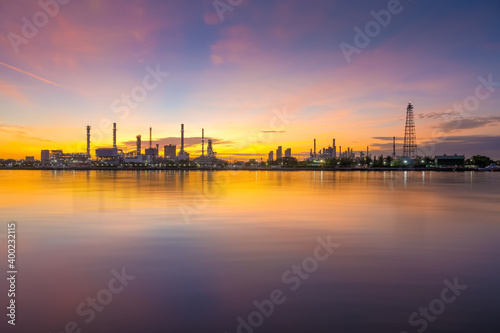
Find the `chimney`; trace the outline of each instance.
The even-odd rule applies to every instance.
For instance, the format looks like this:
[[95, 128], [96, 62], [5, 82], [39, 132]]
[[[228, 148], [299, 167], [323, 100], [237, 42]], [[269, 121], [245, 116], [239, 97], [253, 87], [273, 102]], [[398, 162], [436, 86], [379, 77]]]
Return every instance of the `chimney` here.
[[116, 123], [113, 123], [113, 148], [116, 149], [117, 149], [116, 140]]
[[183, 153], [184, 153], [184, 124], [181, 124], [181, 148], [180, 152]]
[[396, 155], [395, 146], [395, 135], [393, 138], [393, 157], [397, 156]]
[[149, 144], [150, 143], [149, 147], [151, 150], [152, 146], [152, 127], [150, 127], [150, 138], [149, 142], [150, 140]]
[[204, 130], [202, 127], [202, 156], [204, 156]]
[[337, 140], [333, 139], [333, 147], [332, 145], [333, 150], [333, 154], [332, 158], [333, 157], [335, 158], [337, 154], [336, 145], [336, 141]]
[[89, 160], [91, 156], [90, 155], [90, 133], [91, 127], [89, 126], [87, 126], [87, 157]]
[[137, 141], [137, 155], [140, 155], [141, 153], [141, 135], [137, 135], [136, 137]]
[[316, 139], [314, 139], [314, 157], [316, 157]]

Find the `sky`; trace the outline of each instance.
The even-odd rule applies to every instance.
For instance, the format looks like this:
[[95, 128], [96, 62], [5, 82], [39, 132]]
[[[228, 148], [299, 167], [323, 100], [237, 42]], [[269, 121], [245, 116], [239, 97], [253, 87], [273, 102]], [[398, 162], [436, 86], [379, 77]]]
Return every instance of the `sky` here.
[[201, 154], [201, 128], [205, 129], [205, 137], [213, 140], [218, 157], [225, 159], [267, 158], [268, 152], [282, 146], [300, 159], [307, 157], [315, 139], [318, 149], [327, 148], [336, 139], [337, 150], [351, 148], [358, 153], [369, 148], [371, 154], [392, 154], [392, 137], [397, 139], [396, 154], [402, 154], [406, 109], [410, 100], [414, 107], [417, 141], [420, 155], [457, 154], [482, 154], [500, 160], [500, 20], [500, 2], [496, 1], [366, 0], [357, 1], [291, 0], [139, 0], [135, 1], [111, 0], [21, 0], [0, 2], [0, 158], [40, 157], [41, 149], [62, 149], [68, 152], [86, 152], [86, 126], [91, 125], [92, 149], [112, 146], [112, 123], [116, 121], [118, 146], [126, 152], [134, 149], [136, 135], [142, 135], [144, 148], [149, 146], [149, 127], [153, 128], [153, 145], [180, 144], [180, 123], [185, 124], [186, 148], [193, 158]]

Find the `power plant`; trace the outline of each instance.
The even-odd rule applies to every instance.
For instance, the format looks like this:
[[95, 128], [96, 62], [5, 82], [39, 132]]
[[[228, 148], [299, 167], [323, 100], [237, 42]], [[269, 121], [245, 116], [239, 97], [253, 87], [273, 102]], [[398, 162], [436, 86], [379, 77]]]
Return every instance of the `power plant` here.
[[[153, 128], [149, 126], [149, 147], [142, 152], [142, 138], [140, 134], [136, 136], [135, 149], [125, 152], [117, 146], [117, 123], [112, 123], [112, 147], [100, 147], [95, 150], [95, 159], [91, 160], [91, 125], [86, 125], [86, 153], [74, 153], [66, 154], [59, 150], [43, 150], [41, 155], [43, 163], [55, 164], [82, 163], [86, 165], [96, 164], [100, 166], [118, 166], [163, 165], [174, 165], [181, 162], [190, 166], [216, 167], [227, 164], [227, 162], [217, 158], [213, 148], [214, 140], [209, 138], [207, 147], [205, 147], [205, 129], [201, 127], [201, 155], [190, 162], [190, 154], [186, 151], [185, 126], [181, 123], [180, 136], [180, 149], [177, 153], [177, 145], [173, 142], [163, 146], [164, 156], [160, 157], [160, 142], [153, 143]], [[372, 162], [370, 152], [370, 146], [366, 146], [366, 151], [360, 151], [357, 155], [350, 146], [345, 152], [340, 145], [337, 152], [336, 138], [330, 141], [333, 145], [318, 150], [318, 141], [315, 137], [308, 157], [305, 161], [312, 165], [326, 162], [330, 167], [334, 163], [358, 163], [357, 165], [368, 165]], [[396, 136], [392, 137], [392, 159], [401, 164], [412, 165], [417, 154], [417, 150], [413, 106], [410, 101], [407, 106], [403, 156], [396, 158]], [[276, 150], [268, 152], [267, 162], [276, 162], [287, 165], [293, 161], [291, 148], [287, 148], [283, 152], [283, 146], [278, 146]], [[392, 161], [389, 155], [387, 159], [382, 156], [378, 160], [384, 159], [384, 164]], [[250, 159], [250, 165], [257, 165], [257, 159]], [[188, 147], [193, 145], [193, 140], [188, 140]], [[262, 157], [260, 163], [264, 163]], [[133, 141], [127, 143], [129, 146]], [[375, 156], [373, 163], [377, 160]]]

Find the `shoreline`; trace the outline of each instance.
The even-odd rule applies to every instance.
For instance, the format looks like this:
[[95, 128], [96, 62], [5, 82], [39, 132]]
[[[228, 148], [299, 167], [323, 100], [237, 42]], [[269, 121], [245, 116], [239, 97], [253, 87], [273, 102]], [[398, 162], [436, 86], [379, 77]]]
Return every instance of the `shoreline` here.
[[21, 170], [25, 171], [29, 170], [34, 171], [274, 171], [272, 172], [281, 171], [337, 171], [341, 172], [358, 171], [374, 172], [379, 171], [425, 171], [448, 172], [466, 172], [470, 171], [481, 172], [498, 172], [499, 170], [492, 170], [486, 171], [475, 169], [455, 168], [382, 168], [378, 167], [372, 168], [316, 168], [313, 167], [309, 168], [251, 168], [247, 167], [239, 168], [214, 168], [192, 167], [172, 167], [168, 168], [162, 167], [138, 167], [128, 168], [106, 167], [92, 167], [70, 168], [58, 168], [42, 167], [38, 168], [30, 167], [17, 167], [13, 168], [0, 168], [0, 171], [9, 170]]

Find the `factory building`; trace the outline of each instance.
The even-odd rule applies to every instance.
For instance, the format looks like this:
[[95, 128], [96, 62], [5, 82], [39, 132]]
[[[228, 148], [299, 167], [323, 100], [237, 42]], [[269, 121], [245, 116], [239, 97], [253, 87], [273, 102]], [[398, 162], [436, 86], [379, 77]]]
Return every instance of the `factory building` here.
[[61, 150], [50, 150], [49, 157], [49, 161], [51, 165], [56, 167], [75, 166], [88, 166], [88, 160], [87, 153], [65, 153]]
[[445, 154], [441, 156], [435, 156], [435, 163], [436, 167], [442, 168], [449, 167], [464, 167], [465, 165], [465, 156], [463, 155], [447, 155]]
[[176, 155], [176, 145], [169, 144], [164, 146], [164, 158], [167, 159], [175, 159]]

